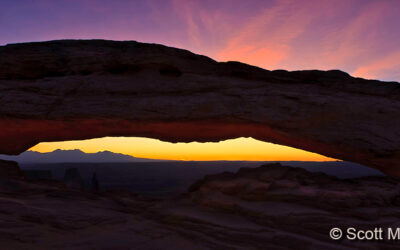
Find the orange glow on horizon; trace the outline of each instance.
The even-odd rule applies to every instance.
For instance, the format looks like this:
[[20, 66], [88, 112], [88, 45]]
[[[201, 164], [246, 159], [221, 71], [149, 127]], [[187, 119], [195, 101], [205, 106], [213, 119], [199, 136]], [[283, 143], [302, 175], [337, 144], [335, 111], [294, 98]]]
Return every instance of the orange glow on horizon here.
[[101, 151], [108, 151], [130, 155], [136, 157], [153, 159], [207, 161], [219, 160], [252, 161], [329, 161], [336, 160], [315, 153], [280, 145], [259, 141], [252, 138], [239, 138], [213, 143], [200, 143], [196, 142], [186, 143], [171, 143], [149, 138], [129, 137], [107, 137], [102, 138], [79, 141], [49, 142], [40, 143], [28, 150], [42, 152], [50, 152], [57, 149], [68, 150], [79, 149], [87, 153], [95, 153]]

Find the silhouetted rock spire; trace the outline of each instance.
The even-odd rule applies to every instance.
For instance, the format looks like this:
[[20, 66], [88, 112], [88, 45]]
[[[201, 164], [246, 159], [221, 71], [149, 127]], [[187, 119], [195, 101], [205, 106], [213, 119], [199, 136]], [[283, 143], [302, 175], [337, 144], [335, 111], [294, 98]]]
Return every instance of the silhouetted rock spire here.
[[92, 178], [91, 187], [92, 191], [97, 192], [99, 191], [99, 183], [96, 172], [94, 172], [92, 176]]
[[70, 168], [65, 170], [64, 181], [67, 186], [67, 187], [75, 189], [84, 189], [84, 181], [81, 176], [78, 169], [76, 168]]

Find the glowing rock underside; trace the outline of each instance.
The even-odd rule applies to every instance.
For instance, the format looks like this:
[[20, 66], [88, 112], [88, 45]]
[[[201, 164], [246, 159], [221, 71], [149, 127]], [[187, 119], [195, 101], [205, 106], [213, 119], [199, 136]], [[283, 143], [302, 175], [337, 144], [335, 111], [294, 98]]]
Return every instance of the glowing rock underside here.
[[94, 138], [108, 136], [137, 136], [155, 138], [170, 142], [215, 141], [239, 137], [251, 137], [260, 140], [298, 148], [336, 158], [360, 163], [375, 168], [392, 175], [400, 175], [400, 83], [354, 78], [341, 71], [270, 71], [237, 62], [219, 63], [209, 58], [179, 49], [152, 44], [95, 40], [64, 40], [47, 42], [9, 45], [0, 47], [0, 154], [19, 154], [39, 142]]

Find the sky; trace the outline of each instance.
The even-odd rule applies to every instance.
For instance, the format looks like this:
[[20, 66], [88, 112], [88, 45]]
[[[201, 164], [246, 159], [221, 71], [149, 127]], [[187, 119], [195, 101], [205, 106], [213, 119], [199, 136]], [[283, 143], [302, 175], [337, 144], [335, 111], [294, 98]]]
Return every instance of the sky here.
[[238, 160], [261, 161], [285, 161], [289, 160], [304, 161], [329, 161], [333, 159], [317, 154], [276, 144], [262, 142], [251, 138], [240, 138], [228, 140], [216, 143], [200, 143], [196, 142], [186, 143], [171, 143], [149, 138], [106, 137], [102, 138], [80, 141], [41, 143], [32, 148], [31, 151], [46, 152], [50, 152], [59, 149], [67, 150], [80, 149], [87, 153], [93, 153], [106, 150], [108, 151], [126, 154], [142, 158], [157, 159], [180, 160], [196, 160], [200, 161], [215, 160]]
[[[134, 40], [142, 42], [158, 43], [170, 46], [187, 49], [195, 53], [206, 55], [218, 61], [239, 61], [272, 70], [277, 69], [297, 70], [310, 69], [339, 69], [358, 77], [400, 82], [400, 1], [394, 0], [266, 0], [132, 0], [0, 0], [0, 46], [10, 43], [64, 39], [93, 39]], [[253, 151], [254, 143], [251, 139], [239, 139], [244, 148], [249, 148], [249, 153]], [[160, 154], [163, 148], [178, 146], [171, 144], [167, 146], [155, 140], [153, 144]], [[221, 152], [224, 156], [231, 142], [225, 142], [226, 146]], [[104, 145], [111, 139], [103, 139], [99, 144]], [[134, 147], [135, 142], [130, 141], [126, 147]], [[141, 138], [136, 138], [137, 143], [144, 143]], [[77, 148], [85, 147], [75, 143]], [[180, 156], [190, 158], [190, 154]]]

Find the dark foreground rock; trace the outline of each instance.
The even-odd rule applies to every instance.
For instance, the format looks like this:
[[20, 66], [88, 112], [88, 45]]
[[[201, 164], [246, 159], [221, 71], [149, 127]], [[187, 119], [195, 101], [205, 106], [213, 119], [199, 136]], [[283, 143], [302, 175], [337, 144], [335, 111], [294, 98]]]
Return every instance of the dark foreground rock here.
[[398, 180], [386, 177], [343, 180], [317, 173], [310, 173], [301, 169], [272, 165], [254, 169], [244, 168], [235, 173], [225, 173], [206, 177], [192, 186], [189, 192], [178, 197], [164, 200], [146, 198], [129, 192], [119, 191], [100, 193], [90, 193], [66, 188], [55, 183], [31, 182], [16, 180], [9, 184], [0, 183], [0, 236], [1, 248], [8, 249], [316, 249], [398, 249], [398, 241], [350, 241], [345, 239], [336, 241], [329, 238], [329, 230], [334, 227], [342, 228], [353, 227], [358, 229], [393, 228], [399, 227], [400, 216], [399, 191], [400, 184]]
[[216, 141], [240, 137], [251, 137], [261, 140], [303, 149], [335, 158], [359, 163], [376, 168], [388, 174], [400, 176], [400, 83], [384, 82], [354, 78], [346, 73], [337, 70], [327, 71], [269, 71], [237, 62], [219, 63], [209, 58], [183, 50], [152, 44], [95, 40], [65, 40], [37, 43], [15, 44], [0, 47], [0, 154], [17, 154], [42, 141], [58, 141], [94, 138], [108, 136], [136, 136], [156, 138], [170, 142]]
[[[225, 196], [245, 201], [253, 202], [264, 201], [273, 201], [297, 203], [318, 208], [335, 211], [339, 211], [344, 208], [358, 208], [363, 207], [378, 206], [382, 207], [395, 205], [400, 207], [400, 187], [398, 179], [377, 176], [352, 179], [341, 179], [321, 173], [312, 173], [302, 168], [297, 168], [282, 166], [279, 163], [275, 164], [269, 164], [256, 168], [242, 168], [236, 173], [227, 172], [220, 174], [207, 176], [203, 179], [192, 185], [189, 190], [193, 199], [202, 204], [207, 204], [214, 199], [208, 200], [208, 194]], [[224, 204], [224, 200], [220, 199], [221, 204]]]

